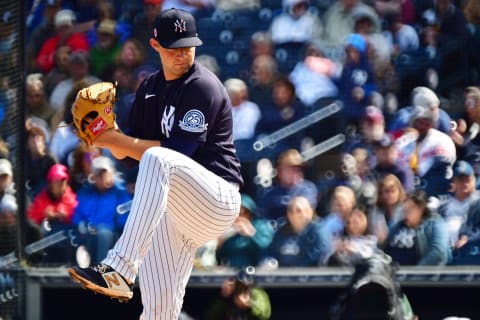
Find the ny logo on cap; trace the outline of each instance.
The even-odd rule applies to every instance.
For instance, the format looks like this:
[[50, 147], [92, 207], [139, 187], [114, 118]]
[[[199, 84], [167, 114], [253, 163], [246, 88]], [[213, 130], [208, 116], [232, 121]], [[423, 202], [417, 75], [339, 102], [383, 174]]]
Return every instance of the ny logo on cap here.
[[177, 19], [174, 24], [175, 28], [175, 32], [182, 32], [187, 31], [186, 25], [186, 21], [182, 19], [179, 20]]

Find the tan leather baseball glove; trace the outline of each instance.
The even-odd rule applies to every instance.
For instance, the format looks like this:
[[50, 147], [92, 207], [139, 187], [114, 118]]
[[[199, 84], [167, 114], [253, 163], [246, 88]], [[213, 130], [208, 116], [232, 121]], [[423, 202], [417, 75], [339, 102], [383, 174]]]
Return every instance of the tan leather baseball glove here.
[[73, 116], [73, 122], [76, 129], [76, 132], [80, 139], [91, 145], [97, 137], [107, 130], [116, 127], [115, 121], [116, 116], [113, 110], [113, 104], [115, 100], [116, 90], [116, 84], [109, 82], [100, 82], [80, 90], [71, 108]]

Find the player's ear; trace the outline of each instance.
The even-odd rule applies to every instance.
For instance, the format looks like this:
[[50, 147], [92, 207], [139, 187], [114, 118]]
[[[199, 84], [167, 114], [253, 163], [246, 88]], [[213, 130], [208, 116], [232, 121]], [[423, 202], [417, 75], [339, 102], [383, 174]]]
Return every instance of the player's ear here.
[[150, 38], [149, 42], [151, 46], [155, 51], [159, 52], [159, 51], [161, 47], [157, 40], [153, 38]]

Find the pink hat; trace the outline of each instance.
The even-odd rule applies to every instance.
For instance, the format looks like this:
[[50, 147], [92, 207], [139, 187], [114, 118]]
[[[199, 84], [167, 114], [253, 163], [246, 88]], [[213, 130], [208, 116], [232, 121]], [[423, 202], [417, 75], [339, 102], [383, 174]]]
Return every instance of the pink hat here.
[[384, 117], [382, 111], [378, 108], [374, 106], [367, 106], [365, 110], [365, 113], [363, 119], [367, 121], [370, 121], [376, 123], [381, 123], [384, 121]]
[[69, 176], [68, 169], [65, 165], [61, 164], [54, 164], [49, 170], [47, 176], [47, 181], [50, 182], [63, 180], [65, 179], [69, 179]]

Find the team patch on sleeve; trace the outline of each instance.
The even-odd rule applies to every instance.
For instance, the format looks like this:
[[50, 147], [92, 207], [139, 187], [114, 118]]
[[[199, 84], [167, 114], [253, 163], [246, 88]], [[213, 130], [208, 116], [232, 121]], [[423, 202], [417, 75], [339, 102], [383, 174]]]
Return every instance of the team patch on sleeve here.
[[204, 114], [200, 111], [196, 109], [192, 109], [186, 113], [182, 120], [179, 121], [179, 127], [185, 131], [194, 132], [203, 132], [207, 130], [208, 123], [205, 123], [205, 118]]

